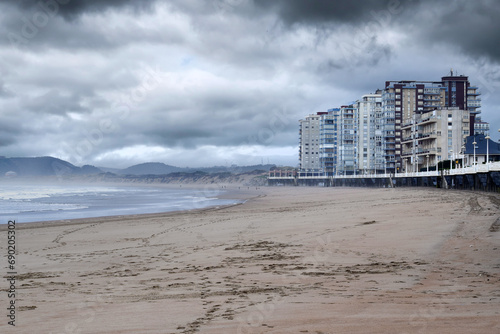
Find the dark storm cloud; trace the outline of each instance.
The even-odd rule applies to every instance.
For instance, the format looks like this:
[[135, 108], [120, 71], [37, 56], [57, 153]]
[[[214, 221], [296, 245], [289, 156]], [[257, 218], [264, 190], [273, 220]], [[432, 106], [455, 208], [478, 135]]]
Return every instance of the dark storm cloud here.
[[[71, 1], [66, 4], [59, 4], [54, 0], [27, 1], [22, 5], [15, 5], [7, 3], [0, 3], [0, 11], [5, 13], [0, 30], [0, 43], [21, 48], [25, 50], [37, 51], [41, 48], [59, 48], [73, 50], [85, 49], [94, 51], [124, 47], [135, 42], [166, 43], [178, 43], [183, 40], [182, 33], [173, 29], [162, 31], [155, 29], [146, 29], [140, 25], [140, 16], [154, 13], [153, 8], [156, 1]], [[108, 12], [114, 12], [129, 9], [134, 10], [127, 21], [117, 21], [110, 30], [107, 23], [95, 18]], [[84, 14], [88, 14], [85, 19], [81, 19]], [[50, 5], [40, 5], [49, 3]]]
[[[496, 62], [500, 62], [500, 43], [498, 43], [498, 33], [500, 29], [500, 1], [490, 0], [467, 1], [463, 0], [461, 1], [441, 2], [433, 6], [428, 3], [427, 10], [430, 14], [433, 10], [440, 14], [437, 17], [431, 14], [429, 18], [425, 20], [426, 24], [420, 26], [421, 29], [416, 31], [417, 36], [420, 35], [422, 39], [436, 43], [443, 43], [451, 47], [459, 47], [461, 51], [474, 57], [486, 57]], [[425, 12], [420, 12], [417, 18], [425, 15]]]
[[465, 54], [476, 57], [486, 57], [500, 63], [500, 43], [497, 42], [500, 29], [500, 2], [495, 0], [484, 0], [470, 1], [466, 0], [448, 1], [413, 0], [415, 1], [386, 0], [352, 1], [348, 0], [332, 1], [312, 0], [308, 1], [298, 0], [279, 0], [275, 1], [255, 0], [256, 5], [262, 8], [276, 12], [281, 21], [289, 26], [300, 25], [316, 26], [331, 32], [335, 31], [338, 25], [348, 25], [360, 29], [366, 28], [373, 29], [374, 34], [378, 29], [396, 28], [406, 33], [427, 47], [433, 44], [444, 44], [450, 47], [457, 48]]
[[302, 0], [278, 0], [274, 1], [260, 0], [255, 0], [256, 5], [269, 10], [275, 10], [283, 21], [287, 24], [291, 25], [297, 23], [307, 24], [334, 23], [346, 23], [353, 24], [366, 22], [366, 20], [372, 19], [374, 14], [385, 9], [391, 9], [392, 14], [398, 13], [404, 8], [418, 1], [410, 1], [403, 4], [399, 1], [395, 0], [370, 0], [362, 1], [340, 0], [333, 1], [313, 0], [304, 1]]
[[59, 15], [61, 15], [67, 19], [74, 19], [85, 13], [90, 13], [101, 12], [109, 9], [128, 8], [139, 11], [151, 9], [155, 2], [154, 0], [148, 1], [124, 0], [14, 0], [8, 2], [15, 4], [24, 11], [29, 12], [42, 8], [43, 10], [53, 11]]

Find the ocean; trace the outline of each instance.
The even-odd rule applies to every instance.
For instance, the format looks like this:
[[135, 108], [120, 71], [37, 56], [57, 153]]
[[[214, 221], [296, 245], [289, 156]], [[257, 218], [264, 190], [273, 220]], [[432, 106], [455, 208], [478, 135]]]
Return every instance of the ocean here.
[[15, 220], [19, 223], [107, 216], [154, 213], [196, 209], [208, 207], [238, 203], [238, 200], [219, 199], [215, 197], [219, 195], [224, 191], [216, 188], [194, 189], [175, 189], [162, 187], [136, 186], [95, 186], [49, 185], [37, 186], [3, 184], [0, 188], [0, 224], [5, 224], [10, 220]]

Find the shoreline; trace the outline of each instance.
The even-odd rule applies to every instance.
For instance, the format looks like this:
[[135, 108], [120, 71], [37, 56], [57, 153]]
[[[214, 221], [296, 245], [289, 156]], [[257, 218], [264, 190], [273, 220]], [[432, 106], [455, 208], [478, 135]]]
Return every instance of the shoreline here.
[[[62, 220], [43, 221], [35, 222], [15, 223], [21, 229], [29, 229], [51, 227], [55, 227], [97, 223], [102, 224], [113, 222], [124, 221], [124, 222], [140, 220], [144, 220], [158, 218], [163, 218], [179, 216], [191, 214], [196, 214], [221, 210], [245, 204], [248, 201], [262, 196], [253, 196], [239, 203], [220, 205], [215, 205], [202, 208], [154, 213], [135, 214], [125, 215], [105, 216], [97, 217], [81, 218]], [[2, 224], [0, 227], [0, 231], [7, 231], [7, 224]]]
[[[63, 332], [68, 324], [81, 333], [285, 333], [365, 333], [369, 327], [371, 332], [484, 333], [500, 329], [500, 264], [497, 259], [500, 247], [500, 232], [490, 231], [491, 226], [500, 218], [500, 195], [495, 194], [415, 188], [385, 189], [350, 188], [266, 188], [256, 191], [244, 204], [171, 213], [111, 218], [103, 224], [98, 221], [19, 227], [18, 305], [22, 306], [17, 315], [19, 330], [26, 332]], [[7, 325], [0, 322], [0, 330]]]
[[[200, 208], [185, 209], [166, 211], [154, 213], [144, 213], [120, 215], [106, 215], [102, 216], [51, 220], [47, 220], [27, 222], [20, 222], [15, 224], [21, 228], [31, 228], [33, 224], [47, 226], [58, 226], [75, 224], [94, 223], [100, 221], [104, 223], [112, 221], [161, 217], [165, 215], [171, 215], [201, 211], [209, 209], [228, 207], [241, 204], [250, 199], [257, 196], [253, 190], [248, 187], [248, 189], [242, 190], [235, 187], [225, 188], [205, 188], [195, 185], [188, 185], [184, 187], [177, 187], [170, 185], [150, 185], [146, 184], [144, 187], [174, 189], [184, 189], [206, 191], [205, 197], [209, 198], [240, 201], [236, 203], [226, 204], [215, 204]], [[0, 224], [0, 231], [5, 231], [8, 223]], [[116, 184], [107, 184], [102, 186], [124, 186]], [[209, 193], [216, 190], [221, 192], [215, 195]], [[138, 187], [138, 185], [125, 185], [125, 187]]]

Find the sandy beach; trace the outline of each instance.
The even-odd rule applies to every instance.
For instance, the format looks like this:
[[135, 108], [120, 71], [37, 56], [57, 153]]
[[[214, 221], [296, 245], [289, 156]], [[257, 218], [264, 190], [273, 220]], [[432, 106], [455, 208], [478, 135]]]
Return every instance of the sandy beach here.
[[[500, 333], [500, 198], [498, 194], [418, 188], [383, 189], [351, 188], [263, 187], [238, 192], [236, 197], [249, 199], [245, 204], [176, 213], [84, 219], [64, 222], [20, 224], [16, 226], [17, 267], [16, 288], [16, 327], [8, 325], [8, 281], [2, 279], [0, 305], [3, 312], [0, 333], [315, 333]], [[0, 228], [3, 269], [7, 264], [7, 232], [5, 224]]]

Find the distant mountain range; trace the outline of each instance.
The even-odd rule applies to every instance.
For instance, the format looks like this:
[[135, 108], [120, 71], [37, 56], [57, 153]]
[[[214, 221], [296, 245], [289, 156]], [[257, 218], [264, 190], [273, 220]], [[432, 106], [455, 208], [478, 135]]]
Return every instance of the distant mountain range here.
[[23, 157], [19, 157], [9, 158], [0, 156], [0, 176], [12, 176], [16, 175], [21, 176], [54, 176], [70, 174], [73, 175], [88, 175], [106, 173], [112, 173], [118, 175], [165, 175], [173, 173], [193, 173], [198, 171], [208, 173], [218, 173], [227, 172], [236, 174], [260, 170], [267, 171], [276, 166], [270, 164], [264, 165], [242, 166], [220, 166], [200, 168], [181, 168], [157, 162], [151, 162], [135, 165], [124, 169], [120, 169], [103, 167], [97, 167], [89, 165], [85, 165], [81, 167], [76, 166], [66, 161], [52, 157], [35, 157], [31, 158]]

